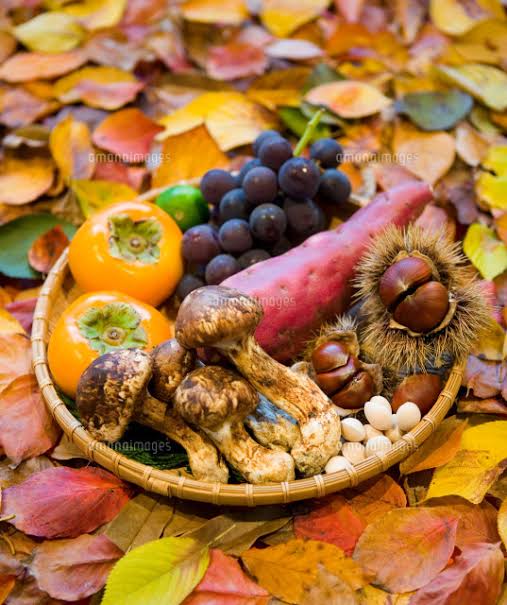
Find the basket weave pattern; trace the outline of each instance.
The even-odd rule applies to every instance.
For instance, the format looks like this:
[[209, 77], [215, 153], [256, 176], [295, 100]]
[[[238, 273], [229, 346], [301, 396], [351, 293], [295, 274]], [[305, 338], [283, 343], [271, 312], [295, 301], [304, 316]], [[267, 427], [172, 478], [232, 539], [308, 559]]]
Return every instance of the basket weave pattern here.
[[61, 290], [65, 278], [68, 274], [67, 253], [65, 252], [54, 266], [41, 290], [35, 311], [32, 333], [33, 364], [36, 377], [44, 399], [53, 417], [73, 443], [92, 461], [109, 470], [119, 477], [152, 492], [166, 496], [224, 505], [235, 505], [252, 506], [264, 504], [286, 503], [313, 497], [320, 497], [353, 486], [378, 474], [404, 459], [426, 440], [447, 414], [459, 390], [464, 370], [463, 364], [453, 368], [445, 386], [431, 410], [412, 431], [406, 434], [387, 452], [376, 454], [357, 464], [351, 469], [277, 484], [261, 485], [244, 484], [234, 485], [197, 481], [168, 470], [159, 470], [130, 459], [104, 444], [92, 438], [83, 426], [70, 412], [56, 390], [47, 365], [47, 344], [49, 329], [49, 319], [55, 299]]

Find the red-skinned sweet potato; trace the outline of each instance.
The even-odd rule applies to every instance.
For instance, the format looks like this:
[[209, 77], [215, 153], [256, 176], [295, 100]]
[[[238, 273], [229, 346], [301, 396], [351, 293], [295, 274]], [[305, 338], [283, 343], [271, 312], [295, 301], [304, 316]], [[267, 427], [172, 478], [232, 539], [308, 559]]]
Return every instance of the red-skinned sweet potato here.
[[357, 211], [349, 220], [334, 230], [316, 234], [300, 245], [284, 254], [259, 263], [225, 280], [222, 285], [232, 287], [258, 299], [264, 308], [264, 317], [255, 334], [259, 342], [273, 357], [285, 362], [295, 357], [311, 334], [321, 323], [343, 312], [349, 307], [352, 290], [349, 282], [354, 275], [355, 267], [371, 237], [377, 235], [389, 224], [404, 225], [417, 217], [432, 197], [430, 188], [422, 181], [408, 181], [375, 197], [371, 203]]

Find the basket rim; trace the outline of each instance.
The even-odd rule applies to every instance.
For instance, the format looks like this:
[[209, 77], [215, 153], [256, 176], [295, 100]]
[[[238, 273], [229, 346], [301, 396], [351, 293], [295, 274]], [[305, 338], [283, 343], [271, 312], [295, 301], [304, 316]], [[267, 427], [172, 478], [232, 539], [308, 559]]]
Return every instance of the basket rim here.
[[111, 471], [117, 476], [150, 491], [166, 496], [224, 505], [254, 506], [261, 504], [281, 504], [325, 495], [356, 485], [381, 473], [404, 459], [427, 439], [447, 414], [459, 390], [464, 372], [464, 362], [456, 364], [452, 369], [447, 381], [436, 402], [414, 429], [407, 433], [387, 452], [377, 453], [354, 465], [352, 469], [274, 484], [253, 485], [248, 483], [236, 484], [209, 483], [178, 475], [170, 470], [160, 470], [128, 458], [107, 445], [92, 438], [83, 426], [70, 412], [56, 390], [47, 362], [48, 321], [54, 297], [59, 291], [68, 272], [68, 248], [61, 256], [48, 275], [40, 291], [35, 310], [31, 335], [34, 371], [45, 402], [53, 417], [72, 442], [91, 460]]

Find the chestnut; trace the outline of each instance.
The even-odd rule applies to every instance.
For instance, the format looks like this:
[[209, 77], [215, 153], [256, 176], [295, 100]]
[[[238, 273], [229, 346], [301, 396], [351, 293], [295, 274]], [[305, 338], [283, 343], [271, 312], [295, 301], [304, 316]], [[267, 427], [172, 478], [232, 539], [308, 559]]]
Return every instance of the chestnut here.
[[442, 381], [439, 375], [424, 373], [426, 374], [416, 374], [410, 375], [404, 378], [394, 391], [391, 403], [393, 412], [397, 411], [401, 405], [408, 401], [413, 402], [419, 407], [422, 415], [427, 414], [436, 401], [442, 389]]
[[348, 362], [344, 365], [328, 372], [317, 373], [316, 377], [316, 381], [320, 388], [328, 395], [333, 393], [344, 386], [347, 382], [351, 380], [356, 373], [360, 368], [359, 360], [355, 356], [350, 356]]
[[314, 350], [311, 357], [311, 360], [316, 372], [327, 372], [336, 368], [343, 366], [348, 363], [349, 353], [344, 344], [334, 341], [329, 341], [323, 343]]
[[391, 265], [385, 272], [379, 282], [379, 295], [384, 305], [390, 310], [400, 301], [405, 294], [432, 279], [432, 269], [428, 262], [419, 257], [413, 256], [409, 256]]
[[363, 406], [365, 402], [369, 400], [374, 393], [374, 383], [370, 374], [363, 370], [358, 373], [341, 389], [330, 398], [336, 405], [345, 409], [357, 409]]

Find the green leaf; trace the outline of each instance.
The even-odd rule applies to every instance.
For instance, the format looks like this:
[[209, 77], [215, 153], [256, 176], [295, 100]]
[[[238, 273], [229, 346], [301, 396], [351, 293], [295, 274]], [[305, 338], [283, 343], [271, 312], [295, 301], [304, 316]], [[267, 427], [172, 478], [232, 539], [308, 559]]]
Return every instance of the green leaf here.
[[[305, 131], [306, 128], [309, 121], [303, 114], [300, 109], [291, 107], [284, 107], [279, 109], [279, 116], [282, 121], [296, 136], [301, 137]], [[321, 138], [329, 137], [332, 134], [330, 129], [326, 124], [319, 123], [311, 141], [312, 142]]]
[[170, 537], [152, 541], [132, 550], [115, 565], [109, 576], [102, 605], [178, 605], [189, 595], [202, 578], [209, 564], [209, 548], [190, 538], [174, 538]]
[[50, 214], [35, 214], [18, 218], [0, 227], [0, 272], [7, 276], [17, 278], [35, 279], [40, 278], [41, 274], [33, 270], [28, 263], [27, 254], [34, 241], [40, 236], [57, 225], [61, 225], [65, 233], [70, 240], [77, 229], [73, 225]]
[[307, 79], [303, 88], [303, 93], [305, 93], [311, 89], [322, 84], [346, 79], [343, 75], [324, 63], [320, 63], [314, 67]]
[[75, 194], [78, 202], [83, 213], [86, 218], [105, 207], [112, 204], [133, 199], [137, 196], [137, 192], [126, 184], [102, 180], [73, 179], [71, 182], [71, 188]]
[[494, 231], [486, 226], [478, 223], [470, 225], [463, 243], [463, 248], [465, 253], [473, 264], [480, 272], [485, 279], [491, 280], [500, 275], [507, 270], [507, 246], [497, 238]]
[[454, 126], [470, 112], [473, 106], [473, 98], [468, 94], [454, 89], [443, 92], [429, 92], [413, 93], [405, 95], [400, 101], [398, 107], [399, 112], [407, 115], [415, 125], [426, 131], [433, 131], [446, 130]]

